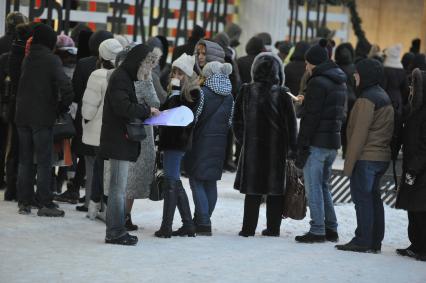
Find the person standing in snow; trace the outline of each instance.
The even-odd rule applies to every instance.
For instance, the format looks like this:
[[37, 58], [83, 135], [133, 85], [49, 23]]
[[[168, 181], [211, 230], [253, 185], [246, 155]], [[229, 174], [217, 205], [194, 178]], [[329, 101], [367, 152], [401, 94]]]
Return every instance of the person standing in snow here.
[[73, 98], [73, 91], [70, 79], [65, 74], [60, 59], [53, 52], [57, 39], [56, 33], [51, 27], [44, 24], [37, 24], [34, 29], [32, 42], [28, 56], [23, 61], [16, 102], [16, 113], [15, 120], [18, 130], [20, 155], [19, 153], [18, 186], [19, 214], [30, 214], [34, 181], [34, 155], [36, 156], [37, 170], [37, 190], [41, 207], [38, 211], [38, 216], [51, 216], [56, 217], [64, 216], [65, 212], [57, 208], [53, 201], [53, 195], [51, 189], [51, 178], [53, 143], [53, 127], [58, 114], [66, 113]]
[[211, 221], [211, 217], [217, 201], [217, 180], [221, 179], [226, 150], [227, 138], [230, 127], [231, 129], [233, 104], [232, 87], [229, 76], [232, 71], [232, 65], [227, 63], [223, 64], [218, 62], [210, 62], [205, 65], [201, 74], [205, 79], [202, 88], [204, 99], [204, 108], [194, 128], [192, 145], [192, 149], [185, 154], [185, 170], [188, 175], [195, 206], [195, 211], [194, 216], [197, 235], [212, 236]]
[[396, 208], [407, 210], [408, 216], [408, 236], [411, 243], [409, 247], [404, 249], [397, 249], [399, 255], [412, 257], [426, 262], [426, 160], [426, 103], [425, 88], [426, 72], [417, 69], [413, 71], [412, 80], [412, 95], [409, 99], [410, 103], [410, 110], [404, 125], [402, 146], [403, 150], [403, 172], [396, 203]]
[[140, 142], [129, 139], [126, 125], [131, 121], [138, 119], [144, 120], [152, 115], [156, 115], [160, 112], [155, 108], [150, 108], [146, 103], [139, 103], [135, 91], [134, 82], [138, 80], [137, 74], [143, 62], [154, 49], [144, 44], [140, 44], [132, 48], [122, 63], [113, 73], [110, 78], [104, 101], [99, 154], [103, 159], [109, 159], [111, 172], [106, 218], [106, 235], [105, 240], [106, 244], [136, 245], [138, 241], [138, 237], [129, 235], [125, 227], [125, 209], [126, 191], [130, 162], [136, 162], [140, 152]]
[[334, 62], [330, 61], [327, 49], [327, 41], [323, 39], [318, 44], [311, 47], [305, 55], [307, 71], [309, 75], [307, 82], [306, 93], [302, 110], [299, 135], [298, 136], [296, 166], [303, 171], [306, 191], [311, 218], [309, 232], [301, 236], [296, 236], [295, 241], [303, 243], [312, 243], [338, 240], [337, 228], [338, 224], [330, 191], [329, 179], [331, 175], [332, 166], [341, 145], [341, 138], [340, 134], [342, 124], [345, 119], [345, 105], [347, 97], [346, 75]]
[[97, 216], [101, 209], [101, 202], [103, 193], [103, 162], [98, 153], [99, 149], [101, 132], [103, 111], [105, 94], [108, 86], [107, 76], [115, 67], [114, 65], [117, 54], [123, 50], [122, 45], [115, 39], [110, 38], [102, 42], [99, 47], [99, 63], [100, 68], [92, 72], [89, 78], [86, 89], [83, 96], [82, 103], [82, 127], [83, 131], [82, 142], [87, 145], [95, 147], [96, 156], [85, 156], [85, 163], [87, 171], [87, 178], [86, 185], [91, 187], [89, 198], [90, 198], [87, 217], [93, 221]]
[[350, 178], [350, 185], [352, 200], [355, 205], [357, 220], [357, 226], [354, 237], [349, 243], [335, 246], [339, 250], [363, 252], [377, 252], [381, 250], [381, 244], [384, 237], [384, 231], [385, 227], [383, 202], [381, 198], [380, 185], [380, 180], [387, 170], [391, 157], [391, 151], [390, 144], [392, 139], [394, 126], [394, 111], [391, 101], [384, 90], [378, 85], [383, 74], [383, 68], [381, 63], [374, 59], [365, 59], [357, 62], [355, 77], [357, 87], [360, 93], [353, 107], [347, 128], [348, 143], [344, 169], [344, 174]]
[[[155, 167], [156, 157], [153, 126], [145, 125], [146, 138], [140, 142], [141, 144], [141, 152], [136, 162], [131, 164], [129, 168], [128, 180], [126, 192], [127, 197], [126, 206], [126, 229], [130, 231], [138, 230], [138, 226], [133, 224], [131, 216], [132, 207], [135, 199], [145, 199], [149, 197], [150, 187], [154, 177], [153, 173]], [[153, 52], [151, 52], [143, 62], [138, 72], [138, 81], [135, 82], [135, 89], [137, 98], [139, 103], [146, 103], [149, 107], [160, 108], [160, 101], [155, 89], [153, 78], [154, 74], [153, 73], [162, 55], [160, 48], [154, 48]]]
[[203, 106], [203, 97], [198, 82], [198, 76], [194, 71], [195, 57], [184, 54], [174, 61], [172, 65], [171, 80], [169, 88], [169, 95], [165, 103], [161, 106], [160, 110], [165, 110], [181, 106], [185, 106], [191, 109], [194, 113], [195, 118], [193, 123], [185, 127], [160, 127], [159, 151], [163, 151], [163, 167], [165, 179], [162, 185], [164, 193], [163, 214], [162, 223], [160, 229], [155, 232], [155, 236], [161, 238], [170, 238], [172, 234], [172, 227], [175, 210], [177, 206], [182, 219], [183, 225], [179, 230], [173, 232], [174, 235], [194, 237], [196, 233], [187, 195], [180, 179], [180, 171], [182, 159], [187, 151], [191, 149], [192, 145], [193, 129], [202, 110]]
[[283, 209], [283, 197], [285, 190], [285, 184], [286, 160], [289, 156], [289, 150], [296, 150], [296, 138], [297, 130], [295, 113], [291, 99], [285, 92], [289, 90], [283, 87], [284, 81], [283, 65], [278, 56], [272, 53], [261, 53], [255, 57], [252, 68], [253, 83], [243, 85], [236, 101], [233, 122], [233, 130], [238, 141], [242, 146], [234, 188], [245, 194], [243, 226], [239, 235], [245, 237], [254, 236], [256, 230], [259, 214], [259, 209], [263, 195], [267, 195], [267, 228], [261, 232], [263, 236], [279, 236]]

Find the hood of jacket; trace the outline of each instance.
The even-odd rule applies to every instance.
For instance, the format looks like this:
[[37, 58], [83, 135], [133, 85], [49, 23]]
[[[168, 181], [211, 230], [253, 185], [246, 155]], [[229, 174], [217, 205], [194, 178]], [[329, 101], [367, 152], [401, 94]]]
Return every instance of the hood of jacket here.
[[120, 68], [126, 71], [133, 81], [137, 81], [137, 75], [139, 68], [144, 60], [148, 55], [150, 53], [153, 51], [153, 48], [145, 44], [139, 44], [132, 48], [128, 53], [126, 57], [119, 67]]
[[223, 74], [213, 74], [213, 75], [209, 77], [205, 80], [204, 85], [217, 94], [223, 96], [231, 95], [232, 93], [232, 85], [230, 79], [229, 81], [229, 77]]
[[99, 30], [92, 34], [91, 35], [88, 43], [90, 52], [93, 56], [97, 56], [99, 52], [98, 50], [100, 45], [104, 40], [108, 39], [113, 38], [113, 34], [111, 32], [103, 30]]
[[201, 39], [203, 40], [198, 41], [198, 42], [195, 47], [194, 52], [196, 63], [195, 61], [196, 70], [198, 70], [198, 73], [201, 73], [201, 68], [199, 64], [198, 57], [198, 46], [203, 44], [206, 48], [206, 63], [216, 61], [221, 63], [225, 63], [225, 53], [223, 49], [218, 43], [212, 41]]
[[347, 81], [347, 77], [344, 71], [335, 63], [331, 61], [327, 61], [315, 67], [313, 70], [311, 78], [313, 78], [317, 76], [321, 76], [326, 77], [336, 83], [339, 84], [345, 83]]
[[253, 62], [251, 70], [251, 75], [254, 82], [261, 82], [268, 83], [273, 85], [277, 84], [281, 86], [284, 85], [285, 79], [284, 71], [284, 67], [282, 62], [280, 58], [274, 53], [270, 52], [262, 52], [256, 56]]
[[417, 68], [417, 69], [413, 70], [412, 75], [412, 79], [413, 95], [411, 98], [411, 113], [415, 112], [420, 109], [425, 105], [424, 92], [426, 89], [425, 82], [426, 84], [426, 72], [421, 70]]
[[341, 66], [349, 65], [353, 63], [355, 58], [355, 52], [353, 47], [352, 44], [348, 43], [342, 43], [336, 48], [335, 55], [335, 60], [338, 65]]
[[307, 51], [310, 47], [310, 44], [306, 42], [302, 41], [299, 41], [295, 46], [294, 52], [291, 58], [291, 61], [305, 61], [305, 55]]
[[266, 50], [263, 42], [262, 39], [261, 39], [257, 37], [252, 37], [247, 43], [245, 49], [245, 50], [248, 56], [249, 55], [255, 56], [262, 52], [263, 52]]
[[372, 59], [363, 59], [356, 64], [356, 70], [360, 77], [360, 84], [357, 88], [361, 90], [372, 86], [377, 85], [381, 82], [383, 75], [383, 66], [378, 60]]

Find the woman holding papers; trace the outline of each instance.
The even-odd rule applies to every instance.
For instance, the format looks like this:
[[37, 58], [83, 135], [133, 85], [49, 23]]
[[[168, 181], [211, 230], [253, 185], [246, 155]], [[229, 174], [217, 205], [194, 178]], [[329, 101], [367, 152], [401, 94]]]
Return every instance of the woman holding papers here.
[[180, 165], [185, 152], [191, 149], [192, 144], [193, 126], [202, 110], [203, 104], [203, 99], [198, 82], [198, 78], [193, 70], [195, 62], [195, 57], [184, 54], [172, 63], [171, 81], [168, 90], [169, 94], [166, 101], [160, 109], [163, 110], [174, 108], [184, 105], [191, 109], [194, 113], [195, 119], [193, 123], [186, 127], [160, 127], [160, 137], [159, 150], [163, 151], [163, 165], [165, 177], [164, 188], [164, 198], [163, 217], [161, 227], [154, 235], [161, 238], [170, 238], [172, 235], [172, 225], [175, 210], [177, 206], [181, 215], [183, 225], [180, 229], [173, 233], [173, 236], [195, 236], [195, 229], [190, 209], [188, 198], [180, 179]]

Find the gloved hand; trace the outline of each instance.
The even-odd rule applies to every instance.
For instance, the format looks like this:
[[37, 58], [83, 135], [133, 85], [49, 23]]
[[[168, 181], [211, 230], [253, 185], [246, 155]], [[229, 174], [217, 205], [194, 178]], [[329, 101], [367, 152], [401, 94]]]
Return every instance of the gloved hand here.
[[414, 172], [412, 172], [408, 171], [407, 173], [406, 171], [404, 178], [404, 182], [407, 187], [411, 187], [415, 184], [416, 178], [416, 176]]

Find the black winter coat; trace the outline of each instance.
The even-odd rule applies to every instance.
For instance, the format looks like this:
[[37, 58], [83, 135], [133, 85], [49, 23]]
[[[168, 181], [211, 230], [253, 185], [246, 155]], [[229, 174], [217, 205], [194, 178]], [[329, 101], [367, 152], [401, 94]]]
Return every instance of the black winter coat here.
[[299, 94], [300, 90], [300, 88], [301, 80], [305, 72], [306, 67], [304, 61], [292, 61], [287, 65], [286, 65], [284, 70], [285, 72], [285, 84], [290, 90], [292, 94], [297, 95]]
[[[285, 191], [286, 161], [289, 150], [295, 150], [297, 129], [296, 120], [293, 104], [285, 89], [277, 84], [272, 84], [266, 80], [278, 76], [269, 74], [271, 70], [281, 70], [273, 67], [266, 62], [254, 68], [254, 83], [243, 85], [235, 103], [233, 126], [234, 133], [238, 141], [242, 145], [234, 187], [243, 194], [258, 195], [283, 195]], [[259, 78], [263, 75], [264, 79]]]
[[146, 45], [141, 44], [136, 46], [130, 51], [122, 64], [113, 73], [110, 78], [104, 101], [103, 114], [99, 155], [105, 159], [109, 159], [122, 160], [136, 162], [140, 152], [140, 142], [136, 141], [132, 141], [127, 138], [126, 124], [135, 119], [140, 119], [144, 120], [150, 116], [150, 107], [145, 104], [139, 104], [135, 92], [134, 83], [137, 79], [137, 72], [141, 63], [152, 49]]
[[51, 50], [43, 45], [37, 44], [32, 44], [29, 55], [24, 60], [22, 66], [21, 77], [19, 82], [18, 91], [16, 99], [16, 114], [15, 121], [18, 126], [47, 127], [52, 127], [57, 117], [58, 112], [66, 111], [73, 98], [73, 92], [71, 82], [64, 72], [59, 57], [53, 54]]
[[345, 103], [347, 98], [346, 77], [345, 73], [334, 63], [330, 61], [319, 65], [313, 70], [312, 76], [308, 80], [305, 98], [302, 110], [300, 128], [298, 139], [298, 150], [308, 150], [310, 146], [332, 149], [339, 149], [341, 145], [341, 137], [340, 135], [342, 124], [345, 120]]
[[4, 35], [5, 36], [0, 37], [0, 55], [4, 53], [6, 53], [10, 51], [12, 45], [13, 39], [13, 33], [9, 32]]
[[[159, 134], [160, 135], [159, 142], [159, 151], [169, 150], [187, 151], [192, 148], [192, 143], [193, 129], [194, 123], [192, 123], [186, 127], [159, 127]], [[181, 106], [185, 106], [191, 109], [195, 116], [200, 112], [203, 106], [203, 100], [199, 89], [197, 88], [190, 91], [193, 101], [191, 102], [185, 100], [183, 96], [179, 94], [173, 94], [169, 95], [166, 101], [160, 108], [160, 110], [165, 110]]]
[[[203, 86], [204, 108], [195, 126], [192, 143], [192, 149], [186, 153], [184, 161], [186, 172], [189, 176], [198, 180], [209, 181], [215, 181], [221, 179], [226, 150], [228, 133], [230, 128], [231, 116], [233, 105], [233, 97], [231, 93], [232, 86], [228, 78], [227, 80], [227, 91], [223, 93], [211, 87]], [[208, 85], [209, 80], [205, 81]]]
[[73, 75], [72, 82], [75, 95], [74, 97], [74, 101], [78, 106], [74, 124], [76, 129], [76, 135], [73, 140], [73, 148], [77, 154], [83, 155], [87, 155], [91, 156], [95, 155], [95, 147], [87, 145], [82, 142], [82, 136], [83, 132], [82, 125], [82, 116], [81, 111], [82, 105], [82, 101], [87, 84], [89, 78], [92, 72], [96, 70], [97, 56], [91, 56], [89, 57], [83, 58], [78, 61]]
[[401, 68], [402, 69], [388, 67], [384, 67], [384, 75], [383, 80], [381, 84], [382, 88], [384, 89], [391, 99], [394, 108], [398, 115], [402, 117], [404, 105], [407, 104], [409, 91], [408, 86], [408, 79], [405, 70]]
[[[424, 92], [426, 89], [426, 73], [422, 71], [423, 81], [420, 86], [420, 95], [419, 92], [415, 93], [413, 104], [413, 105], [418, 104], [409, 117], [404, 126], [403, 133], [403, 142], [402, 146], [403, 156], [403, 172], [400, 189], [397, 198], [396, 207], [410, 211], [426, 211], [426, 102]], [[416, 179], [413, 186], [408, 186], [405, 182], [405, 174], [408, 172], [416, 177]], [[420, 100], [415, 97], [417, 96], [422, 98]], [[415, 86], [415, 91], [419, 86]]]
[[241, 84], [247, 83], [251, 83], [252, 82], [251, 71], [252, 65], [254, 60], [257, 55], [263, 51], [264, 51], [264, 47], [263, 42], [261, 39], [254, 37], [249, 40], [249, 41], [246, 46], [246, 51], [247, 55], [239, 58], [237, 60], [237, 64], [239, 71], [240, 76]]

